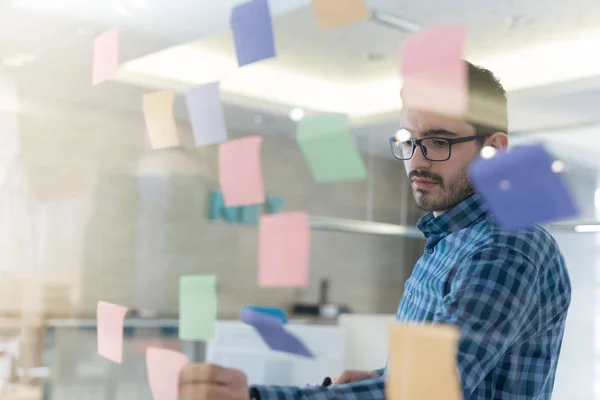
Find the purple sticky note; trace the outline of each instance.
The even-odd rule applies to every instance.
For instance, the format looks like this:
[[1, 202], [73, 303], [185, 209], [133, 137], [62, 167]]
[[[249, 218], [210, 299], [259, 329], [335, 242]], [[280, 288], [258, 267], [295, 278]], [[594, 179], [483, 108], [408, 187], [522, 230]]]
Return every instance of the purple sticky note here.
[[233, 34], [238, 62], [240, 67], [262, 60], [275, 57], [275, 48], [272, 21], [268, 4], [268, 0], [252, 0], [232, 8], [230, 23]]
[[280, 319], [254, 310], [249, 308], [244, 308], [241, 313], [242, 321], [254, 327], [271, 350], [279, 351], [311, 358], [315, 358], [312, 352], [294, 335], [285, 329]]
[[578, 210], [559, 172], [554, 172], [552, 168], [554, 159], [542, 144], [537, 144], [517, 147], [512, 150], [489, 159], [479, 159], [473, 162], [470, 168], [471, 179], [476, 188], [486, 202], [499, 223], [503, 229], [511, 230], [524, 229], [536, 224], [574, 217], [578, 214]]
[[194, 138], [196, 146], [200, 147], [220, 143], [227, 140], [227, 132], [223, 110], [220, 98], [220, 89], [219, 82], [204, 84], [191, 89], [186, 94], [186, 102], [189, 116], [193, 131]]

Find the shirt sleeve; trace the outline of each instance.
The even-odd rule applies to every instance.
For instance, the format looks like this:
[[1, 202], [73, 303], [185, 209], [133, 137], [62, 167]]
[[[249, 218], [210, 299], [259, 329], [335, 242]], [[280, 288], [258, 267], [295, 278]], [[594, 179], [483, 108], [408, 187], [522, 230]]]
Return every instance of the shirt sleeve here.
[[383, 400], [385, 397], [385, 377], [380, 377], [353, 383], [328, 387], [312, 386], [305, 387], [279, 386], [263, 386], [261, 385], [253, 386], [254, 392], [257, 393], [260, 400], [330, 400], [338, 399], [351, 400]]
[[461, 337], [458, 344], [457, 357], [459, 373], [465, 398], [470, 398], [471, 394], [505, 353], [508, 347], [514, 342], [518, 335], [525, 335], [539, 328], [539, 313], [535, 313], [538, 306], [537, 291], [538, 287], [537, 270], [536, 266], [518, 252], [510, 248], [490, 247], [474, 254], [460, 263], [450, 284], [449, 292], [436, 312], [434, 322], [455, 325], [461, 330]]

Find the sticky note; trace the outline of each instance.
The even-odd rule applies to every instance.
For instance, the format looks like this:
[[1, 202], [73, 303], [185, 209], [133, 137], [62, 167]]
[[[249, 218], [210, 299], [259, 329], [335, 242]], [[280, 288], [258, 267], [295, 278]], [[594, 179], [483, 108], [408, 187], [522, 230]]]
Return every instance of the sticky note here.
[[177, 400], [179, 392], [179, 376], [182, 370], [189, 362], [188, 358], [183, 354], [176, 351], [153, 347], [149, 347], [146, 352], [146, 365], [149, 384], [154, 400]]
[[233, 207], [256, 204], [261, 204], [265, 202], [265, 197], [261, 167], [260, 158], [260, 152], [263, 140], [261, 136], [251, 136], [226, 142], [219, 145], [218, 159], [219, 173], [219, 182], [225, 204], [228, 207]]
[[127, 307], [122, 306], [101, 301], [97, 303], [97, 340], [98, 354], [116, 363], [122, 363], [123, 343], [123, 329], [125, 316], [127, 312]]
[[310, 237], [309, 218], [307, 214], [299, 212], [293, 212], [261, 216], [259, 224], [258, 271], [258, 282], [260, 287], [305, 287], [308, 283], [309, 269]]
[[466, 38], [466, 29], [459, 25], [448, 25], [428, 29], [411, 36], [403, 44], [401, 54], [401, 74], [403, 79], [402, 96], [403, 106], [448, 115], [463, 115], [467, 109], [468, 93], [468, 72], [467, 65], [463, 60], [463, 54]]
[[204, 84], [191, 89], [186, 94], [186, 103], [196, 146], [200, 147], [223, 142], [227, 140], [227, 132], [223, 108], [220, 99], [220, 86], [218, 81], [212, 83]]
[[440, 400], [459, 400], [463, 398], [457, 370], [457, 345], [460, 333], [456, 327], [443, 325], [394, 324], [391, 329], [390, 356], [386, 382], [386, 399], [393, 400], [433, 399]]
[[216, 284], [216, 277], [212, 275], [190, 275], [180, 277], [179, 320], [179, 338], [183, 340], [196, 340], [201, 341], [215, 338], [217, 311]]
[[241, 318], [243, 322], [254, 327], [266, 344], [273, 350], [306, 357], [314, 358], [313, 354], [299, 338], [286, 330], [280, 318], [260, 312], [248, 307], [243, 307], [241, 314]]
[[143, 108], [145, 120], [150, 142], [152, 149], [160, 149], [172, 147], [176, 147], [180, 145], [174, 114], [174, 110], [175, 90], [165, 90], [144, 95], [143, 102]]
[[297, 140], [315, 180], [322, 183], [338, 181], [348, 181], [366, 178], [366, 168], [360, 153], [355, 144], [353, 139], [348, 130], [348, 119], [347, 115], [331, 114], [318, 114], [304, 117], [298, 124], [297, 131]]
[[471, 180], [485, 201], [503, 229], [512, 230], [527, 228], [533, 225], [577, 216], [579, 211], [569, 191], [566, 186], [561, 173], [557, 173], [552, 170], [552, 165], [555, 160], [542, 144], [535, 144], [516, 147], [509, 151], [495, 156], [490, 159], [477, 159], [471, 164], [470, 171]]
[[238, 63], [240, 67], [259, 61], [275, 57], [275, 49], [273, 29], [268, 0], [252, 0], [236, 6], [232, 10], [230, 20], [231, 29], [232, 29]]
[[94, 45], [93, 72], [93, 77], [92, 82], [94, 86], [107, 80], [114, 78], [117, 74], [119, 59], [119, 55], [118, 28], [114, 28], [103, 33], [95, 38]]
[[371, 13], [367, 7], [364, 0], [312, 0], [311, 4], [319, 23], [323, 29], [332, 29], [340, 27], [364, 20], [370, 19]]

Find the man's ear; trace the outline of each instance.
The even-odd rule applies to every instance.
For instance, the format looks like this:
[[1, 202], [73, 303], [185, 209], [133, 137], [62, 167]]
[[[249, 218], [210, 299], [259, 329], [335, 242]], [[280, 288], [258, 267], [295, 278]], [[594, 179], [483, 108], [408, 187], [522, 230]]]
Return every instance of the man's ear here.
[[503, 132], [495, 132], [487, 139], [485, 145], [493, 147], [499, 151], [506, 151], [509, 144], [509, 140], [507, 134]]

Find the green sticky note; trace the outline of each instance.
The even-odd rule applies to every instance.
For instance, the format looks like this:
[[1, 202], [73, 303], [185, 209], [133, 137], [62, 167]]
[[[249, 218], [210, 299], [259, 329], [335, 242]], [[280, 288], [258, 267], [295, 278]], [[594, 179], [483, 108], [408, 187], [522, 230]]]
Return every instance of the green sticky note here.
[[191, 275], [180, 277], [179, 326], [179, 338], [183, 340], [207, 340], [215, 338], [217, 310], [216, 285], [216, 277], [213, 275]]
[[315, 180], [319, 182], [348, 181], [366, 178], [366, 169], [360, 153], [357, 148], [348, 130], [348, 119], [346, 115], [332, 114], [308, 115], [298, 123], [297, 140]]

